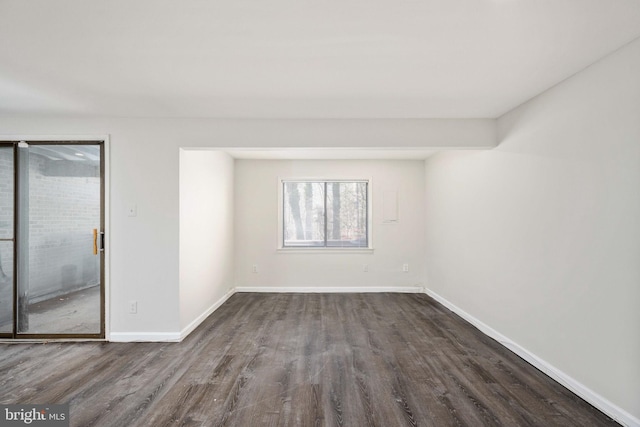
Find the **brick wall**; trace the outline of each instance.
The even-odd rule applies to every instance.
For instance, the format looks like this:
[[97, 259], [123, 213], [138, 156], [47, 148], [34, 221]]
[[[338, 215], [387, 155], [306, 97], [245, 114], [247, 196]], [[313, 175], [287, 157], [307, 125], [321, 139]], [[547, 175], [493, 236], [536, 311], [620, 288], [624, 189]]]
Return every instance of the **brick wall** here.
[[[92, 229], [100, 227], [100, 190], [99, 171], [94, 167], [92, 176], [49, 176], [47, 169], [66, 170], [71, 174], [77, 173], [79, 168], [77, 162], [69, 162], [61, 168], [52, 168], [49, 162], [59, 166], [60, 161], [52, 161], [40, 156], [30, 155], [29, 238], [30, 257], [29, 262], [29, 282], [31, 299], [35, 300], [98, 284], [99, 280], [99, 256], [93, 254], [93, 238]], [[86, 168], [82, 168], [80, 175], [88, 175]]]
[[[13, 149], [1, 147], [0, 150], [0, 238], [9, 238], [13, 237], [13, 205], [14, 201], [13, 194]], [[12, 309], [13, 305], [12, 294], [13, 260], [13, 242], [4, 242], [0, 241], [0, 332], [12, 332]]]
[[[29, 201], [29, 274], [30, 296], [33, 302], [99, 283], [99, 257], [93, 254], [93, 228], [99, 228], [100, 209], [100, 189], [99, 172], [97, 167], [88, 167], [78, 162], [51, 160], [32, 154], [30, 158], [29, 183], [30, 192]], [[12, 228], [13, 194], [12, 188], [13, 184], [12, 150], [0, 150], [0, 229]], [[12, 246], [10, 242], [6, 244], [0, 244], [0, 256], [5, 274], [11, 274]]]

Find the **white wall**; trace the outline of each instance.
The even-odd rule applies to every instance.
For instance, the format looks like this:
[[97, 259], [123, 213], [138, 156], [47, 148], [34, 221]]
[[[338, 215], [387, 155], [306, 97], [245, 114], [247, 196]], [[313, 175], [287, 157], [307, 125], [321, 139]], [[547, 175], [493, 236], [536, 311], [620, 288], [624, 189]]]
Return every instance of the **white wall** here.
[[640, 405], [640, 39], [499, 119], [500, 146], [492, 151], [443, 153], [428, 159], [426, 169], [427, 288], [577, 381], [612, 405], [620, 407], [627, 423], [639, 423]]
[[216, 306], [234, 285], [233, 235], [234, 231], [234, 160], [224, 152], [204, 150], [182, 150], [180, 152], [180, 254], [179, 265], [180, 325], [182, 331], [190, 331], [190, 326], [199, 321], [203, 313], [209, 313], [211, 308]]
[[[236, 283], [238, 287], [358, 287], [362, 289], [377, 287], [423, 286], [424, 228], [424, 161], [389, 161], [367, 160], [356, 161], [265, 160], [236, 160]], [[362, 178], [371, 179], [373, 210], [372, 217], [373, 253], [295, 253], [277, 251], [278, 235], [278, 200], [279, 178]], [[382, 193], [385, 189], [398, 191], [399, 213], [399, 223], [382, 224]], [[402, 272], [402, 263], [409, 263], [409, 272]], [[369, 264], [369, 272], [363, 272], [363, 264]], [[253, 264], [258, 265], [258, 273], [252, 273]]]
[[[28, 139], [28, 135], [66, 136], [72, 139], [74, 135], [110, 135], [110, 223], [107, 228], [110, 260], [110, 330], [112, 339], [134, 339], [141, 336], [150, 339], [177, 338], [181, 332], [179, 279], [179, 147], [488, 147], [495, 146], [496, 130], [494, 120], [237, 120], [63, 117], [32, 117], [0, 117], [0, 139]], [[138, 300], [138, 314], [127, 314], [129, 300]], [[138, 213], [137, 217], [127, 217], [128, 206], [136, 204]]]

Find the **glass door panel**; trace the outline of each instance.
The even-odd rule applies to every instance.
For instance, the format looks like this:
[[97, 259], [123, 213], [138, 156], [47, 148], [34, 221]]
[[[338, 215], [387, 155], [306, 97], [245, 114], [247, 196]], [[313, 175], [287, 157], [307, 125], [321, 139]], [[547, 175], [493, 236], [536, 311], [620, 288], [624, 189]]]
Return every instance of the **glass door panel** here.
[[12, 240], [14, 232], [14, 159], [13, 145], [0, 145], [0, 239], [7, 239]]
[[13, 256], [13, 242], [7, 241], [0, 241], [0, 334], [13, 334]]
[[13, 144], [8, 145], [0, 145], [0, 334], [13, 334], [13, 297], [14, 281], [13, 283], [14, 257], [14, 156]]
[[17, 333], [33, 335], [90, 335], [103, 334], [102, 253], [100, 249], [100, 233], [103, 229], [102, 153], [100, 144], [29, 143], [18, 146], [18, 153], [18, 190], [23, 196], [18, 197], [18, 245], [19, 251], [17, 315]]

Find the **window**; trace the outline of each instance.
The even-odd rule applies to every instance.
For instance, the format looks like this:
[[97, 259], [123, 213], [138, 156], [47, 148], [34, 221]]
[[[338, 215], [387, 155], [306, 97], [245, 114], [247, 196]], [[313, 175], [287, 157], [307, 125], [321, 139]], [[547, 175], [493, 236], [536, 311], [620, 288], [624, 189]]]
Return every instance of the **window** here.
[[342, 248], [368, 248], [368, 234], [369, 221], [368, 212], [368, 181], [292, 181], [282, 181], [283, 234], [282, 239], [283, 248], [308, 248], [313, 247]]

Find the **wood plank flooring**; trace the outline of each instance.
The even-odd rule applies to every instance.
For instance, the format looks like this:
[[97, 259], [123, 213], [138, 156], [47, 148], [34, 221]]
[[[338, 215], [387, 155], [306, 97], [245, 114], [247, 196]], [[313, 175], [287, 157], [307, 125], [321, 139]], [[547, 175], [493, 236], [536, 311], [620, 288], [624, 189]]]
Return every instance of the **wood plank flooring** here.
[[233, 296], [181, 343], [61, 343], [0, 345], [0, 403], [70, 403], [71, 426], [84, 426], [448, 426], [610, 426], [616, 423], [424, 294], [264, 294], [246, 293]]

